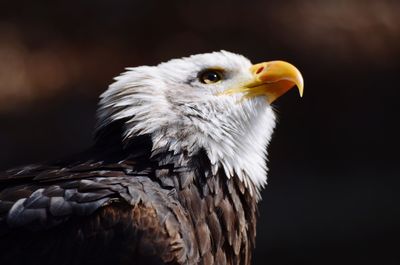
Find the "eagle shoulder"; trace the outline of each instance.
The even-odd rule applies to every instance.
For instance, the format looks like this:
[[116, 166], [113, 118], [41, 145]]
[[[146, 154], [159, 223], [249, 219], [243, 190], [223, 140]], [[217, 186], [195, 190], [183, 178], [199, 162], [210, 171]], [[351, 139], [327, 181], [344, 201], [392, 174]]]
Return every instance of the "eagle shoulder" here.
[[43, 264], [95, 264], [105, 264], [111, 262], [115, 264], [191, 264], [198, 258], [192, 228], [187, 214], [175, 197], [173, 189], [165, 189], [143, 172], [127, 174], [127, 166], [119, 165], [105, 165], [93, 167], [86, 163], [67, 168], [36, 166], [10, 171], [0, 176], [0, 247], [3, 253], [0, 257], [0, 264], [35, 264], [39, 262]]

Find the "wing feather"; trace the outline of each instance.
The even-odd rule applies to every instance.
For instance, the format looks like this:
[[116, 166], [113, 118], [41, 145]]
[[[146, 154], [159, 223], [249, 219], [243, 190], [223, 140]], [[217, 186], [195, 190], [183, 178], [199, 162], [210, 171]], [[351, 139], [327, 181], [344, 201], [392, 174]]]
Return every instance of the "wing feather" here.
[[[128, 166], [107, 165], [87, 162], [68, 167], [31, 166], [6, 172], [0, 178], [0, 222], [0, 247], [5, 255], [0, 256], [0, 264], [84, 264], [84, 262], [103, 264], [111, 262], [115, 264], [190, 264], [198, 258], [191, 224], [185, 211], [174, 197], [172, 192], [151, 179], [147, 172], [142, 170], [137, 174], [131, 170], [129, 175], [125, 174]], [[104, 167], [100, 171], [99, 166]]]

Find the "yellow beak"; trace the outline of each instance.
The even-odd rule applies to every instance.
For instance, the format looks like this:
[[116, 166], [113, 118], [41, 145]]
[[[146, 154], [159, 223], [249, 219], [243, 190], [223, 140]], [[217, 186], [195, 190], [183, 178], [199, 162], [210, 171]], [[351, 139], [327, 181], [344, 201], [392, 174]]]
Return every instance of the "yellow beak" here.
[[296, 67], [289, 63], [282, 61], [272, 61], [270, 62], [266, 62], [253, 65], [250, 69], [253, 76], [251, 80], [243, 85], [239, 88], [230, 89], [224, 92], [228, 94], [239, 93], [245, 93], [244, 98], [250, 98], [258, 96], [266, 96], [268, 102], [271, 103], [295, 86], [298, 88], [300, 96], [302, 98], [304, 84], [302, 75]]

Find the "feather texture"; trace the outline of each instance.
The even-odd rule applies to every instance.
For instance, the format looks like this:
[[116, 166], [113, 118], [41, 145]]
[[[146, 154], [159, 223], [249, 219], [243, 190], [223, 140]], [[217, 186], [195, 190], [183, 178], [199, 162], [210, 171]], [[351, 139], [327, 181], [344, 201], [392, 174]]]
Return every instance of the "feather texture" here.
[[[227, 178], [222, 171], [215, 175], [211, 175], [211, 165], [204, 151], [192, 157], [169, 152], [152, 156], [151, 149], [139, 151], [146, 154], [147, 158], [140, 157], [132, 158], [136, 146], [133, 145], [121, 155], [119, 151], [113, 154], [108, 153], [102, 154], [97, 150], [84, 155], [92, 160], [65, 161], [48, 165], [32, 166], [16, 169], [2, 173], [0, 179], [0, 234], [0, 264], [83, 264], [87, 262], [95, 264], [165, 264], [248, 264], [254, 243], [246, 239], [253, 236], [247, 225], [255, 222], [255, 213], [245, 217], [245, 211], [255, 211], [256, 199], [250, 195], [247, 189], [241, 191], [237, 184], [242, 182], [237, 178]], [[181, 179], [186, 180], [183, 186]], [[145, 164], [139, 162], [146, 160]]]

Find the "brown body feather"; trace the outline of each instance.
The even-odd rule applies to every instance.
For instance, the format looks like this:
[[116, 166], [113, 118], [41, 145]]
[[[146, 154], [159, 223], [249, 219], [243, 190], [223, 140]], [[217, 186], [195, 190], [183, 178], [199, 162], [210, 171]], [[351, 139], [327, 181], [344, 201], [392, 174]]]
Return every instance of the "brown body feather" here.
[[174, 154], [161, 150], [151, 150], [151, 140], [147, 137], [142, 137], [132, 142], [129, 147], [113, 147], [112, 151], [101, 144], [84, 158], [42, 166], [32, 166], [4, 172], [0, 177], [0, 264], [181, 264], [228, 265], [251, 264], [251, 251], [254, 247], [256, 218], [256, 200], [236, 177], [228, 179], [223, 172], [211, 174], [211, 165], [205, 153], [201, 152], [195, 156], [188, 157], [184, 153]]

